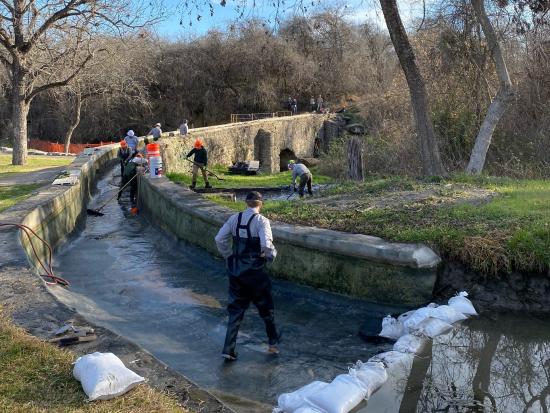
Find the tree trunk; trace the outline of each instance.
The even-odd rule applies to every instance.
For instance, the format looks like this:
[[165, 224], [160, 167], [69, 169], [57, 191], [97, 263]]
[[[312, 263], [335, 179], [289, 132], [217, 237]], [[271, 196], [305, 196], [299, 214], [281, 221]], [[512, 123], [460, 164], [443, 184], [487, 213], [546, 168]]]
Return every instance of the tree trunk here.
[[361, 139], [356, 137], [351, 137], [347, 142], [348, 171], [348, 176], [350, 180], [357, 181], [364, 181], [363, 166], [363, 147]]
[[503, 55], [496, 35], [489, 19], [486, 13], [483, 0], [471, 0], [476, 16], [481, 26], [487, 42], [491, 50], [492, 56], [500, 83], [499, 91], [492, 101], [478, 133], [466, 172], [472, 174], [480, 174], [483, 170], [487, 154], [495, 128], [503, 115], [509, 102], [513, 95], [512, 85]]
[[400, 406], [399, 413], [418, 412], [418, 406], [424, 385], [424, 382], [432, 360], [432, 354], [433, 344], [432, 340], [429, 340], [422, 352], [415, 357], [410, 371], [405, 390]]
[[391, 39], [403, 70], [408, 84], [417, 132], [420, 143], [423, 171], [425, 175], [441, 175], [445, 174], [445, 170], [442, 164], [432, 122], [429, 116], [429, 107], [427, 94], [424, 81], [416, 62], [414, 53], [400, 17], [396, 2], [396, 0], [380, 0], [381, 6]]
[[13, 132], [13, 144], [12, 165], [24, 165], [27, 161], [27, 118], [30, 104], [25, 100], [25, 91], [23, 75], [21, 68], [16, 66], [14, 67], [12, 72], [13, 76], [12, 114]]
[[73, 132], [78, 126], [80, 122], [81, 116], [82, 98], [80, 92], [75, 92], [75, 103], [71, 120], [69, 127], [65, 135], [64, 142], [64, 152], [69, 154], [70, 148], [70, 144]]
[[[488, 334], [488, 338], [482, 351], [481, 351], [479, 363], [477, 367], [476, 373], [472, 381], [474, 400], [478, 401], [480, 406], [485, 406], [485, 399], [488, 398], [490, 400], [493, 412], [496, 412], [496, 401], [489, 391], [490, 384], [491, 368], [492, 361], [498, 347], [500, 341], [501, 335], [493, 332]], [[479, 408], [479, 411], [486, 411], [486, 409]]]

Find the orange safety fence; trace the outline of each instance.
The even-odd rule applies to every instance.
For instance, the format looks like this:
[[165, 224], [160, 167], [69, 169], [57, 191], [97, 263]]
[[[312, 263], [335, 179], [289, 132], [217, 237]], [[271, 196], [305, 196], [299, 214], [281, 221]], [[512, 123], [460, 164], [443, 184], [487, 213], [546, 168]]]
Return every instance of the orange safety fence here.
[[[28, 144], [28, 149], [34, 149], [43, 151], [48, 152], [64, 152], [64, 144], [53, 142], [44, 141], [35, 139], [31, 139]], [[84, 151], [85, 148], [89, 148], [112, 144], [116, 142], [108, 141], [95, 144], [75, 144], [71, 143], [68, 152], [78, 154]]]

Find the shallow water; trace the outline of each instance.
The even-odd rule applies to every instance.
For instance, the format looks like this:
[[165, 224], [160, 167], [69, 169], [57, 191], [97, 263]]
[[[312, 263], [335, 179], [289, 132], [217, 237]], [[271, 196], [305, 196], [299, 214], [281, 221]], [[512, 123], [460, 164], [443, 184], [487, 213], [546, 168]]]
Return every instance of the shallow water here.
[[[113, 202], [105, 208], [103, 217], [88, 217], [85, 228], [59, 251], [56, 261], [57, 273], [71, 282], [70, 290], [54, 289], [59, 297], [90, 320], [129, 338], [201, 386], [220, 394], [231, 395], [274, 406], [278, 394], [295, 389], [314, 380], [329, 381], [358, 359], [365, 361], [376, 353], [391, 349], [391, 344], [373, 344], [365, 342], [357, 333], [373, 314], [379, 315], [398, 310], [278, 280], [273, 280], [273, 291], [276, 308], [276, 320], [284, 334], [279, 356], [267, 356], [263, 324], [253, 307], [248, 311], [241, 328], [238, 343], [239, 361], [226, 364], [220, 356], [225, 334], [225, 312], [227, 283], [222, 262], [203, 250], [188, 243], [175, 241], [141, 216], [131, 216], [126, 199], [121, 203]], [[485, 317], [470, 320], [449, 334], [437, 339], [425, 357], [415, 359], [412, 369], [402, 371], [399, 377], [391, 380], [364, 405], [355, 410], [366, 412], [465, 411], [487, 411], [493, 399], [498, 411], [529, 411], [544, 411], [540, 405], [550, 393], [550, 332], [546, 321], [501, 316], [497, 319]], [[98, 205], [113, 193], [112, 176], [108, 175], [98, 183], [99, 192], [91, 206]], [[266, 407], [258, 404], [254, 411], [267, 411]]]

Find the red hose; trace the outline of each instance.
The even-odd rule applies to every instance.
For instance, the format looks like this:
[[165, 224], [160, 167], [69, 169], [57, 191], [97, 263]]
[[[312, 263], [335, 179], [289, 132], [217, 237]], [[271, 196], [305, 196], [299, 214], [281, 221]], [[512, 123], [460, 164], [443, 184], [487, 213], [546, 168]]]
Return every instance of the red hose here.
[[[0, 223], [0, 227], [5, 226], [14, 226], [20, 229], [27, 237], [31, 246], [34, 255], [36, 259], [46, 274], [40, 274], [44, 279], [45, 283], [49, 285], [54, 285], [59, 284], [65, 286], [69, 286], [69, 282], [61, 277], [54, 275], [52, 265], [52, 260], [53, 254], [52, 249], [48, 242], [38, 235], [34, 230], [27, 226], [22, 224], [12, 223]], [[36, 250], [32, 239], [31, 234], [40, 240], [43, 244], [47, 246], [48, 251], [47, 264], [46, 266], [40, 258]]]

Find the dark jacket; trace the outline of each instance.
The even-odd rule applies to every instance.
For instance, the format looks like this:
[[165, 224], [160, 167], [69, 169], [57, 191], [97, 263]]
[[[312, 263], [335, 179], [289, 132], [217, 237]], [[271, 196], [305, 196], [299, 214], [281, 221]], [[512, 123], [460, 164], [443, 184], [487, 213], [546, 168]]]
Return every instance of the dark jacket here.
[[208, 155], [207, 157], [207, 151], [203, 146], [199, 149], [194, 148], [187, 154], [187, 158], [194, 154], [194, 161], [198, 163], [203, 164], [205, 167], [207, 164]]
[[132, 152], [130, 149], [131, 148], [119, 148], [117, 155], [121, 162], [124, 162], [131, 156]]

